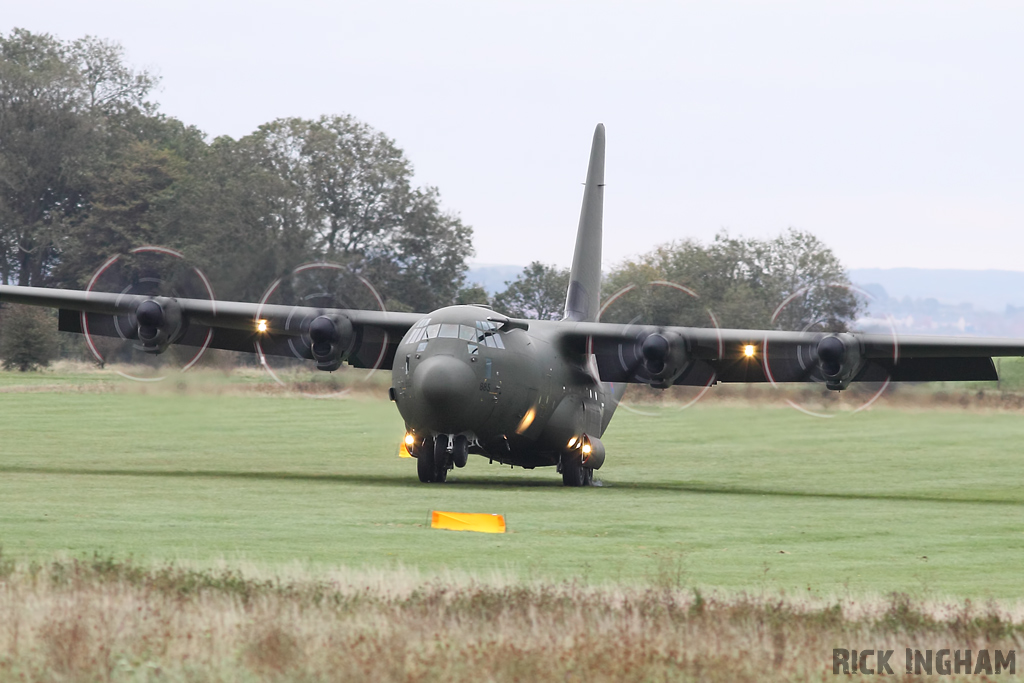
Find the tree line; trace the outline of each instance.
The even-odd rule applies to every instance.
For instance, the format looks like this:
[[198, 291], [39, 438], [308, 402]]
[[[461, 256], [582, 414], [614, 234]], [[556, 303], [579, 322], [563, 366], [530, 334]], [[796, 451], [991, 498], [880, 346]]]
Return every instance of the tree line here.
[[[472, 229], [443, 205], [437, 188], [414, 186], [412, 165], [393, 139], [348, 115], [277, 119], [240, 138], [221, 136], [210, 140], [197, 127], [160, 112], [151, 98], [158, 77], [127, 64], [120, 44], [92, 37], [69, 41], [17, 28], [0, 38], [0, 281], [6, 284], [83, 288], [105, 259], [149, 243], [175, 248], [210, 277], [218, 298], [257, 301], [271, 281], [307, 261], [338, 262], [375, 285], [390, 310], [428, 311], [455, 303], [487, 303], [512, 316], [553, 319], [561, 316], [569, 271], [535, 261], [495, 296], [466, 281], [467, 261], [473, 254]], [[771, 240], [744, 239], [721, 232], [709, 245], [690, 240], [671, 243], [617, 265], [605, 277], [602, 298], [611, 301], [601, 319], [616, 322], [759, 328], [768, 327], [846, 329], [861, 305], [833, 251], [809, 233], [791, 230]], [[45, 321], [26, 315], [21, 324], [6, 323], [0, 351], [9, 366], [18, 349], [43, 346]], [[23, 352], [14, 366], [32, 366]]]
[[[809, 232], [790, 229], [771, 239], [743, 238], [720, 232], [708, 245], [692, 239], [672, 242], [620, 263], [605, 275], [602, 285], [602, 321], [611, 322], [727, 328], [847, 331], [865, 304], [864, 297], [852, 287], [845, 268], [830, 248]], [[561, 318], [570, 270], [534, 261], [515, 279], [506, 283], [506, 289], [493, 297], [494, 306], [515, 317], [554, 319]]]
[[22, 285], [82, 287], [105, 258], [148, 243], [176, 248], [210, 277], [219, 298], [256, 300], [274, 278], [305, 262], [323, 260], [341, 263], [371, 280], [393, 309], [428, 310], [455, 302], [464, 281], [467, 258], [473, 255], [472, 229], [443, 207], [437, 188], [414, 186], [412, 165], [395, 141], [350, 116], [323, 116], [317, 119], [286, 118], [269, 122], [238, 140], [224, 135], [209, 141], [200, 129], [162, 113], [150, 97], [159, 80], [151, 73], [130, 67], [119, 44], [91, 37], [67, 41], [17, 28], [0, 38], [0, 281]]

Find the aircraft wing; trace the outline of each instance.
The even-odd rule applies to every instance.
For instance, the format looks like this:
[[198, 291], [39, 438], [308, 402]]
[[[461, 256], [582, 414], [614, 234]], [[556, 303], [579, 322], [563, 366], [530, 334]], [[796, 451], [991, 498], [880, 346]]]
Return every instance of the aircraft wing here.
[[705, 385], [711, 382], [822, 382], [834, 389], [844, 389], [851, 382], [878, 381], [944, 381], [997, 380], [993, 356], [1024, 356], [1024, 340], [884, 334], [801, 332], [642, 326], [601, 323], [561, 323], [566, 326], [560, 338], [577, 352], [593, 354], [602, 381], [647, 383], [656, 386], [683, 385]]
[[[171, 343], [257, 353], [257, 341], [262, 354], [314, 359], [310, 342], [310, 324], [322, 316], [328, 320], [319, 327], [324, 339], [332, 344], [330, 355], [345, 358], [352, 366], [391, 369], [397, 345], [408, 329], [422, 318], [423, 314], [341, 309], [322, 309], [298, 306], [266, 305], [243, 302], [123, 295], [111, 293], [0, 285], [0, 301], [59, 309], [59, 329], [63, 331], [137, 339], [139, 334], [154, 333], [154, 347]], [[147, 324], [152, 329], [143, 331], [142, 326]]]

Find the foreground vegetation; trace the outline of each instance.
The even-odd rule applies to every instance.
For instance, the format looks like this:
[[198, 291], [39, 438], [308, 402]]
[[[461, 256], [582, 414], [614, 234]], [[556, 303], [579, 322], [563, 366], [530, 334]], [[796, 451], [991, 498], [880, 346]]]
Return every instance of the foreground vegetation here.
[[[669, 587], [589, 587], [574, 583], [516, 583], [449, 578], [426, 580], [412, 572], [337, 573], [316, 577], [247, 576], [232, 570], [196, 570], [168, 564], [151, 569], [96, 556], [85, 560], [26, 565], [0, 562], [0, 680], [190, 681], [309, 680], [380, 681], [612, 681], [639, 680], [762, 681], [831, 680], [833, 648], [893, 649], [893, 673], [902, 674], [904, 649], [1014, 650], [1024, 634], [1020, 605], [925, 602], [900, 594], [869, 600], [834, 599], [829, 601], [746, 594], [713, 596]], [[1018, 680], [1004, 672], [999, 680]]]

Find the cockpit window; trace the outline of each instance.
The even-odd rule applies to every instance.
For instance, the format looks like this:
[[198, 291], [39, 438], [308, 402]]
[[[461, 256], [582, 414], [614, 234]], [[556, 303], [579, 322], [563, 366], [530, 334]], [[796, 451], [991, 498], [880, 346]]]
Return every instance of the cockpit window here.
[[429, 324], [429, 318], [423, 318], [412, 326], [407, 335], [406, 343], [412, 344], [420, 342], [421, 348], [427, 340], [438, 338], [455, 338], [477, 344], [496, 349], [505, 349], [497, 324], [487, 321], [476, 321], [475, 328], [470, 326], [451, 323]]
[[476, 340], [490, 348], [505, 349], [504, 345], [498, 332], [498, 325], [490, 321], [476, 321], [477, 335]]
[[[437, 336], [436, 331], [439, 325], [434, 325], [427, 327], [430, 319], [425, 317], [416, 322], [410, 329], [407, 335], [406, 343], [414, 343]], [[430, 333], [433, 329], [433, 334]]]
[[500, 335], [496, 334], [489, 334], [483, 339], [483, 343], [490, 348], [505, 349], [504, 345]]

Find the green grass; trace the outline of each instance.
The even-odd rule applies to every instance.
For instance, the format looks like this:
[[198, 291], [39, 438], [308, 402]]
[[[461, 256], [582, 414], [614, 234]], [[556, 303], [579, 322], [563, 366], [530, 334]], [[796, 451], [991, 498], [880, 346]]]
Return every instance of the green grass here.
[[[609, 454], [597, 488], [564, 489], [555, 470], [513, 471], [475, 456], [444, 485], [419, 485], [413, 461], [396, 458], [403, 425], [392, 403], [364, 397], [326, 400], [226, 390], [196, 392], [121, 384], [104, 375], [0, 373], [0, 540], [4, 554], [24, 561], [101, 553], [143, 561], [250, 562], [272, 567], [298, 562], [309, 567], [414, 568], [427, 573], [452, 569], [476, 573], [505, 572], [519, 577], [662, 584], [743, 590], [782, 590], [823, 595], [903, 591], [918, 595], [1019, 597], [1024, 544], [1024, 415], [1010, 412], [877, 410], [828, 420], [814, 419], [785, 408], [704, 404], [683, 412], [668, 410], [656, 418], [620, 411], [605, 439]], [[490, 535], [429, 530], [427, 520], [430, 509], [505, 513], [511, 533]], [[89, 391], [103, 382], [117, 384], [117, 391]], [[34, 391], [17, 391], [24, 383], [41, 385]]]

